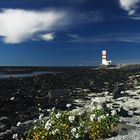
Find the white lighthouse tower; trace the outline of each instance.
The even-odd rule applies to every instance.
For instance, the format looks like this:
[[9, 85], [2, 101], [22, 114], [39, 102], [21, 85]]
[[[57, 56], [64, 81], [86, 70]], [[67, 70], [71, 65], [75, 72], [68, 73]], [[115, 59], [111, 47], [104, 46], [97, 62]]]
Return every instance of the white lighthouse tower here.
[[107, 61], [106, 58], [106, 50], [103, 50], [102, 53], [102, 65], [103, 65], [107, 66], [111, 64], [111, 60]]

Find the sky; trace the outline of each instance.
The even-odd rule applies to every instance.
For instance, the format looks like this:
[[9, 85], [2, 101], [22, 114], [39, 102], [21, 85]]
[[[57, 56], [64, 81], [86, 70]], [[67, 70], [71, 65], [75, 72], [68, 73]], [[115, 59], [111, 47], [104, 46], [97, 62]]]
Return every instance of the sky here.
[[99, 65], [101, 62], [101, 54], [102, 50], [107, 50], [107, 59], [112, 61], [113, 64], [140, 64], [140, 0], [1, 0], [0, 3], [0, 66], [90, 66]]

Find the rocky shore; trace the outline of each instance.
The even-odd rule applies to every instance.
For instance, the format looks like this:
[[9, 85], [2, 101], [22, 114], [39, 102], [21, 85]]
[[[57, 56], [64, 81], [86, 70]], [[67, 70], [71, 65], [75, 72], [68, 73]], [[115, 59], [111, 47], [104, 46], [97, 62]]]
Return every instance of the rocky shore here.
[[139, 140], [140, 136], [140, 103], [139, 105], [140, 97], [140, 69], [125, 69], [121, 68], [117, 69], [108, 69], [104, 68], [96, 69], [89, 69], [75, 69], [61, 73], [34, 76], [30, 77], [15, 78], [3, 79], [0, 80], [0, 140], [8, 140], [12, 139], [12, 135], [21, 129], [16, 125], [20, 121], [22, 126], [27, 127], [31, 124], [33, 120], [38, 118], [41, 113], [48, 115], [48, 109], [55, 107], [63, 110], [67, 109], [65, 104], [69, 103], [72, 104], [71, 109], [82, 111], [84, 109], [89, 109], [90, 107], [91, 100], [95, 101], [103, 106], [107, 106], [115, 109], [120, 117], [120, 124], [126, 124], [118, 130], [118, 135], [108, 140], [121, 140], [125, 139], [129, 140], [134, 139]]

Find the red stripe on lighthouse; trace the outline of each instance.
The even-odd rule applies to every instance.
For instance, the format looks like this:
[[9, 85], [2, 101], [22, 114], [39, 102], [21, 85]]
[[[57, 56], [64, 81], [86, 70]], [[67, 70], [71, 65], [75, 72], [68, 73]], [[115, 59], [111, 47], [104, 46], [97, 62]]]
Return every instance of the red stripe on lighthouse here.
[[106, 56], [106, 54], [102, 54], [102, 56]]

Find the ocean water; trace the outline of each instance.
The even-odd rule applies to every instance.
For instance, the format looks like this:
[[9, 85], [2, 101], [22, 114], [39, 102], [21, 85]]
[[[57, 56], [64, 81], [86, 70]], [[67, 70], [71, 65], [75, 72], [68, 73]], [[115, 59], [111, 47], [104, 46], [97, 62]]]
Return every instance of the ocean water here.
[[34, 71], [36, 72], [28, 73], [23, 73], [19, 74], [21, 73], [16, 74], [12, 74], [2, 73], [1, 71], [0, 75], [0, 79], [8, 78], [13, 77], [30, 77], [36, 75], [46, 74], [49, 72], [47, 71]]

